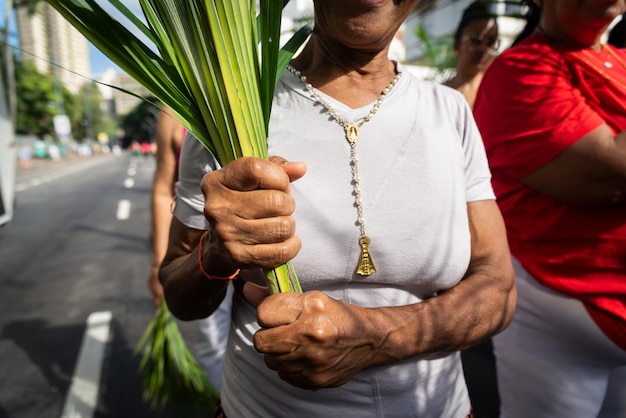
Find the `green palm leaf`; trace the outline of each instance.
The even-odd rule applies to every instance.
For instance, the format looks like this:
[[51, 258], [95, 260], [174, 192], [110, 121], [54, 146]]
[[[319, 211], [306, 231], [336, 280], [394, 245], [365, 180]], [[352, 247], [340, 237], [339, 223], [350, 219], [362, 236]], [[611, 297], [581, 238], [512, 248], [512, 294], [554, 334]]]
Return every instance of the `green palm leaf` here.
[[[161, 102], [167, 106], [180, 121], [223, 165], [243, 156], [267, 157], [267, 134], [274, 89], [279, 76], [291, 58], [310, 33], [310, 27], [302, 28], [281, 50], [279, 43], [282, 9], [289, 0], [261, 0], [257, 17], [254, 0], [139, 0], [146, 23], [135, 16], [118, 0], [108, 0], [152, 45], [147, 45], [97, 4], [95, 0], [46, 0], [91, 42], [122, 69], [143, 85]], [[190, 394], [214, 401], [214, 393], [203, 372], [190, 354], [166, 305], [162, 303], [137, 346], [137, 352], [144, 350], [140, 366], [144, 376], [144, 397], [155, 407]], [[265, 272], [270, 292], [302, 291], [291, 262]]]
[[[283, 2], [261, 0], [259, 17], [255, 17], [254, 0], [139, 0], [148, 24], [143, 24], [118, 0], [109, 1], [155, 44], [158, 54], [143, 43], [124, 26], [109, 15], [93, 0], [47, 0], [97, 47], [171, 109], [174, 114], [205, 147], [213, 153], [222, 165], [242, 156], [252, 156], [267, 158], [267, 132], [274, 89], [278, 77], [297, 48], [311, 32], [309, 28], [300, 29], [283, 50], [279, 48], [280, 27]], [[279, 278], [284, 284], [298, 279], [280, 276], [294, 269], [282, 268], [267, 274], [268, 282]], [[270, 289], [284, 289], [276, 284], [270, 283]], [[298, 287], [284, 290], [298, 291]], [[260, 57], [258, 50], [259, 41], [261, 46]]]

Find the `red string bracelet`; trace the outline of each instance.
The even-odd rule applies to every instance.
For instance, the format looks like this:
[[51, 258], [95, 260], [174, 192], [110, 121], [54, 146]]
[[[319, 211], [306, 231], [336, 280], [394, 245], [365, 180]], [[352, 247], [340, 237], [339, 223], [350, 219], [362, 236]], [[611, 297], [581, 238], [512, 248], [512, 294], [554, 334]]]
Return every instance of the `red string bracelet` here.
[[232, 275], [228, 276], [217, 276], [209, 274], [205, 271], [202, 260], [203, 250], [203, 245], [206, 238], [209, 232], [210, 231], [206, 231], [202, 236], [199, 244], [198, 257], [198, 264], [203, 275], [207, 278], [211, 280], [232, 280], [236, 278], [240, 273], [240, 269], [237, 269]]

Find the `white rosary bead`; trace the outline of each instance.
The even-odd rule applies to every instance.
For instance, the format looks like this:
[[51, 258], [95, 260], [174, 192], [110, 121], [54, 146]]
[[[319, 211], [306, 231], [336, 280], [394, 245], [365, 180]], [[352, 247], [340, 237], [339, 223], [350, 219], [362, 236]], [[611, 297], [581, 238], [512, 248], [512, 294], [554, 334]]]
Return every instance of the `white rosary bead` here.
[[353, 192], [352, 193], [355, 197], [355, 205], [357, 209], [357, 219], [356, 224], [359, 226], [360, 232], [359, 244], [362, 249], [360, 260], [356, 273], [362, 275], [367, 276], [377, 271], [376, 270], [368, 250], [370, 242], [370, 238], [366, 235], [363, 203], [361, 194], [360, 179], [358, 164], [359, 160], [356, 151], [356, 145], [359, 139], [359, 130], [364, 123], [369, 122], [381, 106], [386, 96], [397, 83], [402, 73], [398, 73], [389, 84], [382, 92], [366, 116], [356, 123], [347, 123], [327, 101], [323, 99], [314, 87], [309, 83], [304, 75], [289, 64], [287, 68], [292, 74], [301, 80], [305, 88], [315, 100], [319, 102], [328, 112], [344, 129], [346, 138], [350, 145], [350, 162], [352, 177]]

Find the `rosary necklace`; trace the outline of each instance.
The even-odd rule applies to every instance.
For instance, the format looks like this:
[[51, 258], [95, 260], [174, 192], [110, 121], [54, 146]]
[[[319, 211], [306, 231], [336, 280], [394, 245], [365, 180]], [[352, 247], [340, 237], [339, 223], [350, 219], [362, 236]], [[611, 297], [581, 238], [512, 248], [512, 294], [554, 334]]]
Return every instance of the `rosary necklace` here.
[[369, 251], [370, 239], [367, 235], [365, 229], [364, 209], [361, 196], [361, 192], [356, 145], [360, 137], [360, 128], [374, 116], [382, 104], [385, 97], [397, 83], [402, 73], [400, 71], [382, 92], [367, 115], [359, 121], [354, 123], [347, 123], [328, 102], [322, 98], [318, 91], [309, 83], [304, 75], [289, 64], [287, 68], [291, 73], [301, 80], [307, 90], [313, 98], [323, 105], [330, 114], [344, 129], [346, 138], [350, 146], [350, 160], [356, 206], [357, 206], [357, 219], [360, 230], [359, 244], [361, 248], [358, 265], [356, 271], [357, 275], [368, 276], [376, 272], [376, 269]]

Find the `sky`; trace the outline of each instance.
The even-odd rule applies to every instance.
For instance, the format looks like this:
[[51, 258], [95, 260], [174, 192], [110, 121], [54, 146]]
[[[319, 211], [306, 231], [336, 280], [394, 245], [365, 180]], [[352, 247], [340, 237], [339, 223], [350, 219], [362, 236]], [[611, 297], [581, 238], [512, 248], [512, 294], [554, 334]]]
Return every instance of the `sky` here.
[[[119, 67], [112, 63], [107, 57], [91, 44], [89, 44], [89, 51], [92, 76], [96, 76], [109, 68], [114, 68], [116, 71], [120, 71]], [[112, 15], [119, 18], [120, 20], [125, 19], [113, 6], [111, 6], [108, 0], [97, 0], [99, 5]], [[138, 0], [124, 0], [124, 5], [139, 16], [143, 16]], [[17, 27], [13, 13], [12, 19], [9, 24], [11, 33], [11, 43], [15, 45], [19, 44], [17, 37]], [[4, 18], [6, 11], [7, 0], [0, 0], [0, 27], [4, 27]], [[142, 35], [137, 32], [136, 34], [142, 39], [145, 40]], [[132, 25], [128, 24], [126, 28], [132, 28]]]
[[[102, 73], [107, 69], [112, 68], [119, 72], [121, 71], [117, 65], [116, 65], [94, 46], [90, 42], [89, 46], [90, 62], [92, 75], [96, 76]], [[143, 16], [138, 0], [125, 0], [123, 4], [136, 14], [138, 16]], [[98, 0], [99, 5], [100, 5], [113, 16], [119, 16], [119, 19], [124, 19], [114, 7], [110, 6], [109, 2], [105, 0]], [[143, 38], [138, 32], [134, 32], [138, 37]], [[125, 26], [131, 30], [132, 25]]]
[[[90, 43], [90, 52], [91, 70], [94, 75], [100, 74], [108, 68], [113, 68], [119, 71], [119, 67], [115, 65], [103, 54], [92, 45]], [[285, 9], [287, 14], [291, 14], [297, 16], [307, 16], [312, 14], [312, 0], [296, 0], [291, 2]], [[138, 16], [143, 16], [140, 5], [138, 0], [125, 0], [123, 4]], [[125, 18], [118, 14], [117, 10], [109, 4], [108, 0], [97, 0], [98, 4], [114, 16], [120, 16], [121, 20]], [[145, 41], [145, 38], [139, 32], [134, 33], [141, 39]], [[132, 25], [128, 25], [127, 28], [131, 28]]]

